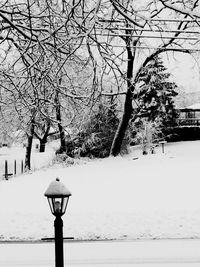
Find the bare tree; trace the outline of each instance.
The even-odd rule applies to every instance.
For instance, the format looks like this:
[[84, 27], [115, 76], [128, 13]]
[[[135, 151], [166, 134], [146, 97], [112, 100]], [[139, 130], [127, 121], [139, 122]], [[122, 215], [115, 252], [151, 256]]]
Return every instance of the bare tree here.
[[134, 120], [137, 116], [133, 111], [133, 102], [137, 101], [138, 89], [137, 85], [141, 73], [144, 67], [154, 58], [160, 54], [166, 53], [177, 52], [185, 53], [189, 54], [198, 50], [196, 44], [198, 41], [198, 33], [194, 28], [199, 27], [197, 19], [198, 15], [198, 1], [175, 1], [174, 4], [170, 4], [170, 1], [147, 1], [143, 3], [135, 1], [123, 0], [119, 1], [115, 0], [106, 1], [107, 8], [112, 11], [105, 13], [105, 8], [101, 15], [99, 12], [99, 19], [94, 29], [93, 36], [97, 44], [99, 53], [104, 61], [106, 72], [112, 72], [117, 84], [116, 93], [127, 91], [125, 94], [123, 114], [114, 138], [110, 154], [115, 156], [119, 154], [121, 149], [122, 144], [130, 119]]
[[[92, 5], [88, 5], [83, 1], [40, 1], [36, 0], [16, 1], [7, 0], [0, 3], [0, 24], [1, 22], [0, 46], [4, 52], [4, 57], [0, 62], [7, 62], [2, 75], [4, 78], [4, 86], [6, 87], [7, 95], [12, 96], [12, 102], [20, 119], [22, 118], [21, 113], [26, 114], [22, 124], [26, 126], [24, 129], [28, 137], [28, 144], [27, 153], [31, 153], [31, 147], [32, 143], [31, 138], [35, 135], [40, 141], [42, 146], [41, 150], [44, 150], [44, 146], [50, 133], [50, 124], [58, 127], [60, 133], [61, 145], [61, 150], [66, 153], [65, 136], [65, 127], [69, 125], [83, 108], [80, 106], [86, 106], [91, 102], [93, 93], [91, 94], [92, 90], [96, 87], [95, 80], [95, 69], [90, 67], [90, 71], [86, 73], [87, 65], [93, 65], [89, 59], [90, 55], [82, 45], [84, 40], [87, 39], [87, 34], [94, 26], [91, 20], [96, 15], [95, 10], [98, 9], [98, 2], [95, 9]], [[46, 127], [42, 136], [38, 134], [38, 129], [42, 129], [44, 120]], [[30, 169], [30, 162], [26, 164]], [[81, 75], [81, 70], [86, 76]], [[85, 80], [85, 84], [79, 84]], [[73, 73], [78, 74], [75, 78]], [[25, 158], [30, 158], [30, 155]]]
[[[0, 62], [7, 62], [7, 69], [6, 74], [12, 82], [12, 86], [16, 90], [18, 98], [22, 99], [27, 107], [35, 109], [37, 113], [35, 118], [40, 117], [51, 119], [52, 123], [57, 124], [60, 131], [62, 150], [66, 151], [64, 140], [64, 127], [76, 120], [77, 112], [82, 116], [84, 108], [90, 109], [91, 105], [99, 94], [110, 96], [110, 88], [105, 91], [107, 80], [112, 85], [113, 91], [112, 95], [120, 95], [124, 100], [124, 108], [121, 120], [113, 141], [110, 154], [115, 156], [120, 153], [122, 144], [130, 119], [138, 114], [133, 113], [132, 102], [137, 100], [137, 83], [144, 67], [156, 56], [163, 53], [177, 52], [190, 53], [195, 51], [198, 40], [198, 32], [194, 29], [199, 26], [198, 1], [173, 1], [149, 0], [144, 3], [140, 1], [122, 0], [65, 1], [57, 0], [48, 1], [28, 0], [18, 1], [4, 0], [0, 5], [0, 21], [1, 25], [0, 44], [4, 52], [4, 57]], [[54, 111], [53, 116], [49, 110]], [[14, 80], [18, 81], [17, 87]], [[83, 78], [82, 72], [87, 78]]]

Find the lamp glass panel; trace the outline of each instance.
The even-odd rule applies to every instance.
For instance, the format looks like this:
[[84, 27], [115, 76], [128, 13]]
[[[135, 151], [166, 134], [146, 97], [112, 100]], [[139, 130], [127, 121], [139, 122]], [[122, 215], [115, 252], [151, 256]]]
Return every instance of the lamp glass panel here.
[[63, 215], [65, 213], [67, 206], [69, 198], [70, 197], [48, 197], [48, 201], [49, 203], [50, 209], [53, 215]]
[[50, 208], [51, 211], [53, 215], [54, 213], [53, 200], [52, 198], [48, 198], [48, 201]]
[[66, 210], [69, 198], [70, 197], [64, 197], [62, 200], [62, 213], [64, 214]]
[[60, 198], [53, 198], [54, 213], [57, 214], [62, 214], [62, 198], [58, 197]]

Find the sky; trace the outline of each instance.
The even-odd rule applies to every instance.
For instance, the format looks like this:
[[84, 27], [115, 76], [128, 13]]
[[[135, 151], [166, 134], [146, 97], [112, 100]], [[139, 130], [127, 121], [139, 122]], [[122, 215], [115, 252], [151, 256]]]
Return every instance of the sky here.
[[176, 53], [176, 58], [171, 57], [169, 58], [165, 57], [165, 62], [166, 66], [171, 74], [172, 74], [173, 80], [179, 85], [185, 89], [185, 92], [200, 92], [200, 70], [198, 66], [198, 60], [197, 55], [186, 55], [182, 53], [178, 53], [177, 55]]

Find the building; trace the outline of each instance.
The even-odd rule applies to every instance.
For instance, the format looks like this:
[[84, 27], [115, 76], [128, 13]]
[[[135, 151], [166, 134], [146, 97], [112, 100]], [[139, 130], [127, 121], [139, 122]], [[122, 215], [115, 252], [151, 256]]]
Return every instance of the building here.
[[200, 126], [200, 103], [196, 103], [194, 104], [193, 104], [184, 108], [179, 109], [180, 115], [178, 121], [179, 121], [179, 125], [188, 126]]

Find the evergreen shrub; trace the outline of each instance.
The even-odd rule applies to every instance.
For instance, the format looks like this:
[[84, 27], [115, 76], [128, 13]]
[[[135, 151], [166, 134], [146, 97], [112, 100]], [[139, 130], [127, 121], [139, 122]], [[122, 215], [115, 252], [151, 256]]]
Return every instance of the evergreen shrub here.
[[200, 127], [198, 126], [177, 126], [175, 127], [169, 127], [165, 129], [163, 129], [163, 131], [166, 137], [166, 141], [170, 142], [185, 141], [189, 141], [200, 140]]
[[116, 110], [114, 105], [110, 107], [107, 107], [100, 103], [97, 110], [84, 125], [83, 130], [78, 133], [74, 138], [67, 142], [67, 154], [71, 157], [87, 157], [94, 158], [92, 157], [103, 158], [109, 156], [110, 149], [112, 144], [113, 138], [119, 122], [119, 120], [116, 114]]

